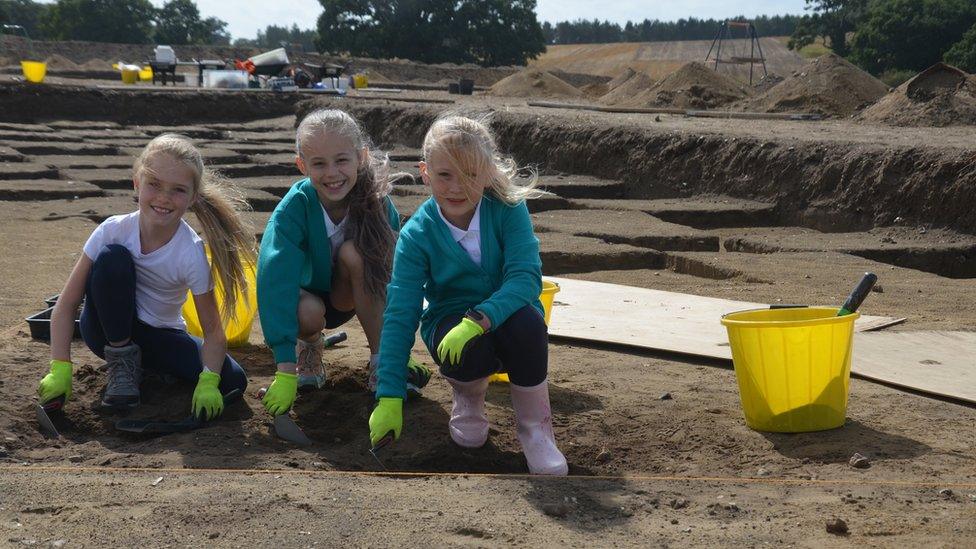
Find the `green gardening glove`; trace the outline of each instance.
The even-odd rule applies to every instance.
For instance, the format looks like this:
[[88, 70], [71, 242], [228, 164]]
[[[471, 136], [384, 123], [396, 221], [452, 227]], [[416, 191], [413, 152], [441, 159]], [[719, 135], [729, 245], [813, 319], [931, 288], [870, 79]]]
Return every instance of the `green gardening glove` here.
[[297, 392], [298, 378], [297, 374], [291, 374], [279, 371], [275, 373], [275, 378], [262, 400], [267, 411], [274, 416], [287, 413], [291, 408], [296, 398]]
[[447, 366], [459, 366], [460, 364], [462, 355], [467, 345], [476, 338], [484, 334], [484, 329], [478, 324], [469, 318], [465, 317], [453, 328], [446, 334], [440, 343], [437, 348], [437, 354], [441, 363]]
[[223, 410], [223, 397], [218, 388], [220, 380], [220, 375], [205, 369], [200, 373], [198, 381], [192, 397], [192, 413], [195, 417], [210, 420], [220, 415]]
[[50, 401], [62, 395], [67, 399], [70, 398], [72, 390], [72, 363], [67, 361], [55, 360], [50, 360], [50, 372], [45, 376], [41, 380], [38, 387], [38, 394], [42, 404]]
[[369, 419], [370, 435], [371, 445], [375, 446], [379, 441], [391, 431], [394, 431], [394, 440], [398, 439], [401, 433], [403, 420], [402, 411], [403, 403], [403, 399], [392, 397], [381, 397], [377, 405], [374, 409]]

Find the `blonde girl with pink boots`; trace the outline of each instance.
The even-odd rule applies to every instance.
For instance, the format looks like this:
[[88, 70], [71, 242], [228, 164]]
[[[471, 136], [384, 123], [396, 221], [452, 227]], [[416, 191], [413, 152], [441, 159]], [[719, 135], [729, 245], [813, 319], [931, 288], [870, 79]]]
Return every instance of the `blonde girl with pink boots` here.
[[494, 138], [484, 122], [454, 115], [438, 119], [425, 136], [420, 174], [433, 193], [402, 228], [396, 247], [383, 322], [378, 378], [377, 404], [369, 420], [371, 440], [374, 444], [391, 432], [398, 438], [402, 427], [402, 405], [406, 395], [407, 361], [419, 323], [424, 342], [453, 390], [453, 401], [448, 433], [457, 445], [467, 448], [480, 448], [487, 440], [489, 424], [485, 409], [485, 396], [491, 374], [507, 371], [511, 382], [511, 398], [517, 422], [517, 434], [532, 474], [565, 475], [568, 471], [566, 459], [557, 447], [553, 432], [547, 380], [548, 338], [539, 296], [542, 286], [539, 247], [524, 200], [542, 194], [531, 185], [515, 185], [515, 163], [499, 155]]

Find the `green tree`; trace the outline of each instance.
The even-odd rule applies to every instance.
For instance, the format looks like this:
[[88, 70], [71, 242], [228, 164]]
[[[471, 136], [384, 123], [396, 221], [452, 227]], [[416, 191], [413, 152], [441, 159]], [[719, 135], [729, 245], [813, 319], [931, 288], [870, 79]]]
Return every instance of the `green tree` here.
[[829, 42], [829, 46], [836, 54], [847, 57], [849, 51], [847, 39], [848, 34], [854, 31], [860, 21], [864, 18], [865, 12], [869, 4], [869, 0], [806, 0], [806, 9], [812, 12], [813, 16], [799, 24], [791, 37], [789, 47], [793, 49], [799, 49], [813, 43], [819, 37], [823, 37]]
[[963, 35], [962, 39], [950, 48], [944, 57], [945, 62], [958, 67], [970, 73], [976, 73], [976, 24]]
[[121, 43], [150, 43], [152, 35], [155, 10], [148, 0], [59, 0], [46, 11], [41, 23], [42, 32], [51, 40], [76, 40]]
[[0, 0], [0, 25], [10, 24], [23, 26], [30, 37], [34, 39], [44, 39], [45, 37], [40, 28], [40, 23], [44, 15], [48, 8], [48, 4], [43, 4], [29, 0]]
[[213, 17], [202, 20], [196, 4], [191, 0], [169, 0], [157, 11], [156, 19], [155, 39], [157, 43], [178, 45], [191, 44], [228, 44], [230, 37], [226, 29], [227, 23]]
[[457, 16], [457, 20], [466, 27], [460, 34], [458, 40], [463, 50], [478, 63], [487, 66], [514, 65], [523, 65], [528, 58], [534, 58], [545, 51], [545, 39], [542, 28], [535, 17], [536, 0], [478, 0], [463, 2]]
[[976, 8], [971, 0], [872, 0], [864, 20], [858, 27], [851, 46], [850, 59], [869, 72], [876, 74], [893, 69], [921, 70], [941, 60], [950, 47], [961, 40], [966, 31], [976, 24]]
[[[487, 65], [502, 62], [524, 63], [526, 58], [537, 54], [544, 45], [541, 28], [535, 17], [536, 0], [320, 0], [324, 10], [318, 19], [318, 51], [377, 57], [398, 57], [431, 63], [446, 62], [477, 62]], [[478, 36], [500, 32], [508, 42], [501, 53], [488, 53], [498, 42], [494, 36]]]

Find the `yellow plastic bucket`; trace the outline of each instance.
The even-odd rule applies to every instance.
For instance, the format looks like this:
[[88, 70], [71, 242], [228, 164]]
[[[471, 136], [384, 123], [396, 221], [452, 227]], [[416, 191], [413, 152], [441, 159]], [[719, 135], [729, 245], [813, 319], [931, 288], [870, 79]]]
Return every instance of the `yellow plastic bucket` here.
[[[235, 347], [247, 344], [257, 308], [256, 281], [256, 270], [254, 264], [245, 265], [248, 298], [246, 303], [242, 294], [238, 293], [235, 311], [235, 315], [224, 328], [228, 346]], [[188, 292], [188, 296], [182, 308], [182, 314], [186, 322], [188, 332], [198, 337], [203, 337], [203, 332], [192, 297], [192, 293]], [[215, 285], [214, 292], [218, 307], [222, 307], [222, 285], [215, 271]], [[210, 258], [208, 250], [208, 259]]]
[[735, 312], [724, 315], [720, 321], [727, 328], [742, 405], [747, 425], [754, 430], [773, 432], [804, 432], [825, 430], [840, 427], [845, 423], [851, 364], [854, 321], [861, 315], [857, 313], [838, 317], [836, 308], [810, 307], [811, 308], [759, 309]]
[[[547, 326], [549, 325], [554, 298], [555, 294], [559, 292], [560, 288], [554, 281], [543, 280], [543, 285], [540, 297], [544, 312], [544, 320]], [[493, 382], [509, 382], [509, 377], [507, 373], [499, 373], [491, 375], [488, 381]]]
[[124, 84], [135, 84], [139, 79], [140, 70], [122, 69], [121, 72], [121, 79]]
[[46, 75], [46, 62], [30, 61], [21, 61], [22, 72], [27, 81], [33, 83], [41, 83], [44, 79]]
[[367, 88], [368, 86], [368, 77], [364, 74], [354, 74], [353, 77], [353, 84], [354, 88], [358, 89]]
[[138, 72], [138, 77], [140, 81], [148, 81], [152, 80], [153, 76], [153, 72], [151, 66], [145, 66], [140, 70]]

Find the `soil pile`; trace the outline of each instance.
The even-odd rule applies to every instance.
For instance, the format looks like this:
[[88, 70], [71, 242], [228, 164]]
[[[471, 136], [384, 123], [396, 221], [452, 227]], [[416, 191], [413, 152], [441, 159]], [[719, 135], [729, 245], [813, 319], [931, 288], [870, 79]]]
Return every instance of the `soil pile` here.
[[650, 76], [645, 73], [628, 68], [627, 70], [608, 84], [609, 89], [608, 93], [601, 97], [600, 101], [605, 104], [613, 106], [631, 105], [636, 98], [644, 94], [657, 84]]
[[488, 92], [492, 95], [518, 97], [563, 97], [570, 98], [583, 96], [583, 92], [548, 72], [536, 69], [528, 68], [505, 78], [492, 85]]
[[78, 70], [79, 66], [69, 59], [58, 54], [53, 54], [45, 60], [48, 70]]
[[942, 63], [938, 63], [906, 82], [863, 112], [860, 119], [864, 121], [882, 123], [900, 126], [929, 126], [976, 125], [976, 77], [954, 67]]
[[748, 97], [748, 91], [730, 77], [713, 71], [700, 62], [692, 62], [684, 65], [653, 86], [646, 85], [650, 78], [644, 75], [644, 80], [638, 80], [642, 73], [637, 73], [603, 98], [606, 103], [613, 105], [635, 107], [669, 107], [703, 109], [717, 108]]
[[763, 112], [810, 112], [832, 117], [847, 117], [876, 101], [885, 95], [889, 89], [884, 83], [838, 56], [831, 54], [826, 54], [813, 60], [800, 71], [793, 73], [790, 77], [744, 105], [747, 110], [757, 110]]

